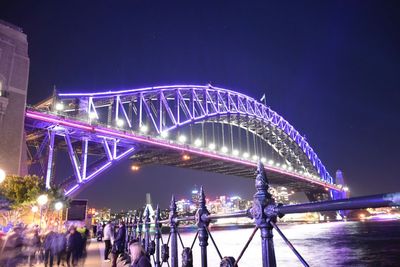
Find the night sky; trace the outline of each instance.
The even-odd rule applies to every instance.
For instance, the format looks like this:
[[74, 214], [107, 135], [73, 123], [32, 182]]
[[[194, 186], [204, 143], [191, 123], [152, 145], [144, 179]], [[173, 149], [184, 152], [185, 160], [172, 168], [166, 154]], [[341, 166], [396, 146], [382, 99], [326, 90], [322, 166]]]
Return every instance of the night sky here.
[[[31, 63], [30, 72], [28, 103], [33, 104], [50, 95], [54, 84], [62, 92], [110, 90], [146, 86], [187, 83], [204, 85], [208, 83], [242, 92], [258, 99], [266, 92], [268, 105], [284, 117], [305, 136], [332, 175], [339, 169], [343, 170], [353, 196], [396, 191], [400, 191], [399, 163], [400, 99], [400, 5], [394, 1], [276, 1], [272, 3], [252, 1], [187, 1], [26, 1], [6, 0], [1, 3], [0, 18], [21, 27], [28, 36]], [[86, 198], [96, 207], [108, 206], [116, 210], [142, 206], [146, 192], [150, 192], [154, 202], [165, 208], [173, 192], [179, 197], [189, 196], [193, 184], [204, 185], [209, 197], [237, 194], [249, 198], [254, 192], [253, 180], [160, 166], [149, 166], [136, 173], [130, 172], [130, 162], [124, 162], [92, 183], [77, 197]]]

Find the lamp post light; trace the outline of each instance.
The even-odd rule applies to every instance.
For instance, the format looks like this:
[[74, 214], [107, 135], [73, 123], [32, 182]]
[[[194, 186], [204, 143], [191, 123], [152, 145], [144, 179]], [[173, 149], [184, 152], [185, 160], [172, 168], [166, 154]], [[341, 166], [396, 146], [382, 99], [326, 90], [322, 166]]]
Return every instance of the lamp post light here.
[[4, 170], [2, 169], [0, 169], [0, 184], [3, 183], [6, 177], [6, 174]]
[[60, 230], [62, 218], [61, 213], [62, 215], [63, 203], [60, 201], [59, 201], [55, 203], [54, 207], [57, 212], [58, 210], [58, 230]]
[[43, 206], [47, 204], [48, 200], [48, 196], [45, 194], [40, 195], [37, 199], [37, 203], [39, 204], [40, 208], [40, 219], [39, 228], [41, 231], [42, 227], [42, 218], [43, 210]]
[[31, 210], [33, 214], [32, 224], [33, 223], [35, 223], [35, 216], [39, 209], [36, 205], [34, 206], [32, 206]]

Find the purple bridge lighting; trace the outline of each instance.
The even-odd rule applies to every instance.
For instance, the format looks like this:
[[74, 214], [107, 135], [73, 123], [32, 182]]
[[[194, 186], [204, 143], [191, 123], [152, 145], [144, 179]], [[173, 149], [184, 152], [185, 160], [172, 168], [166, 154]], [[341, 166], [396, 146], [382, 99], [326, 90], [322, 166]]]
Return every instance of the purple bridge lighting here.
[[61, 151], [68, 153], [74, 174], [60, 182], [67, 196], [73, 194], [96, 177], [122, 160], [128, 158], [138, 165], [150, 164], [154, 163], [232, 175], [254, 179], [254, 169], [258, 161], [264, 162], [271, 184], [282, 185], [311, 194], [319, 194], [329, 198], [344, 193], [345, 187], [341, 184], [336, 184], [317, 155], [302, 135], [285, 119], [265, 105], [246, 95], [230, 90], [211, 86], [185, 85], [175, 85], [93, 93], [59, 93], [37, 105], [26, 109], [26, 120], [27, 142], [30, 153], [30, 172], [45, 176], [47, 188], [54, 182], [55, 154]]

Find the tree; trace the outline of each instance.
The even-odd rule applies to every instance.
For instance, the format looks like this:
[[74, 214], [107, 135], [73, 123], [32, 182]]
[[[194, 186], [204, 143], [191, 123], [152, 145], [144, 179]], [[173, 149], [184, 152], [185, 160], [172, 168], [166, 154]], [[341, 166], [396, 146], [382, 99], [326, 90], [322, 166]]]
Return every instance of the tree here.
[[[5, 200], [9, 201], [11, 210], [2, 212], [3, 217], [7, 223], [14, 222], [18, 221], [25, 212], [29, 212], [32, 206], [36, 204], [37, 199], [39, 195], [43, 194], [47, 194], [49, 199], [49, 205], [55, 201], [60, 200], [66, 203], [67, 201], [61, 191], [56, 188], [52, 188], [46, 191], [44, 179], [40, 177], [33, 175], [28, 175], [23, 177], [14, 175], [11, 175], [6, 177], [4, 181], [0, 186], [0, 194]], [[46, 215], [48, 210], [46, 209]]]

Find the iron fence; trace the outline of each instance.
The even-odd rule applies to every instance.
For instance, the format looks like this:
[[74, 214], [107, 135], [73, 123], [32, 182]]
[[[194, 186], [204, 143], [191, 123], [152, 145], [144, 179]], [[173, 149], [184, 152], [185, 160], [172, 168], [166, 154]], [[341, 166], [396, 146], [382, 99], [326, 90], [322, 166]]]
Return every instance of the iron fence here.
[[[154, 222], [151, 222], [150, 213], [148, 209], [132, 218], [127, 219], [127, 237], [128, 241], [135, 239], [141, 242], [148, 256], [152, 259], [154, 266], [159, 267], [164, 265], [175, 267], [181, 266], [186, 267], [193, 267], [193, 256], [192, 252], [194, 245], [198, 241], [201, 253], [201, 267], [208, 267], [207, 255], [210, 240], [220, 259], [220, 266], [230, 267], [237, 266], [257, 231], [260, 231], [261, 239], [261, 254], [260, 261], [263, 267], [276, 267], [276, 262], [273, 238], [273, 229], [277, 232], [303, 265], [309, 266], [306, 261], [286, 237], [277, 225], [277, 219], [287, 214], [295, 213], [318, 212], [380, 207], [400, 206], [400, 193], [383, 194], [370, 196], [292, 205], [277, 204], [268, 191], [269, 184], [263, 164], [259, 162], [257, 167], [255, 183], [256, 192], [253, 198], [253, 205], [250, 209], [223, 215], [210, 214], [206, 206], [206, 198], [203, 188], [201, 188], [198, 208], [195, 216], [178, 216], [176, 202], [173, 195], [169, 208], [169, 218], [161, 221], [160, 209], [157, 205], [155, 213]], [[225, 218], [239, 218], [246, 217], [254, 220], [254, 229], [243, 248], [237, 257], [227, 256], [222, 255], [214, 239], [209, 227], [213, 220]], [[179, 225], [185, 222], [193, 222], [198, 227], [190, 246], [185, 246], [181, 238]], [[162, 227], [169, 227], [169, 232], [167, 240], [162, 237]], [[182, 253], [179, 261], [178, 250], [180, 244]], [[151, 234], [150, 225], [154, 227], [154, 235]]]

